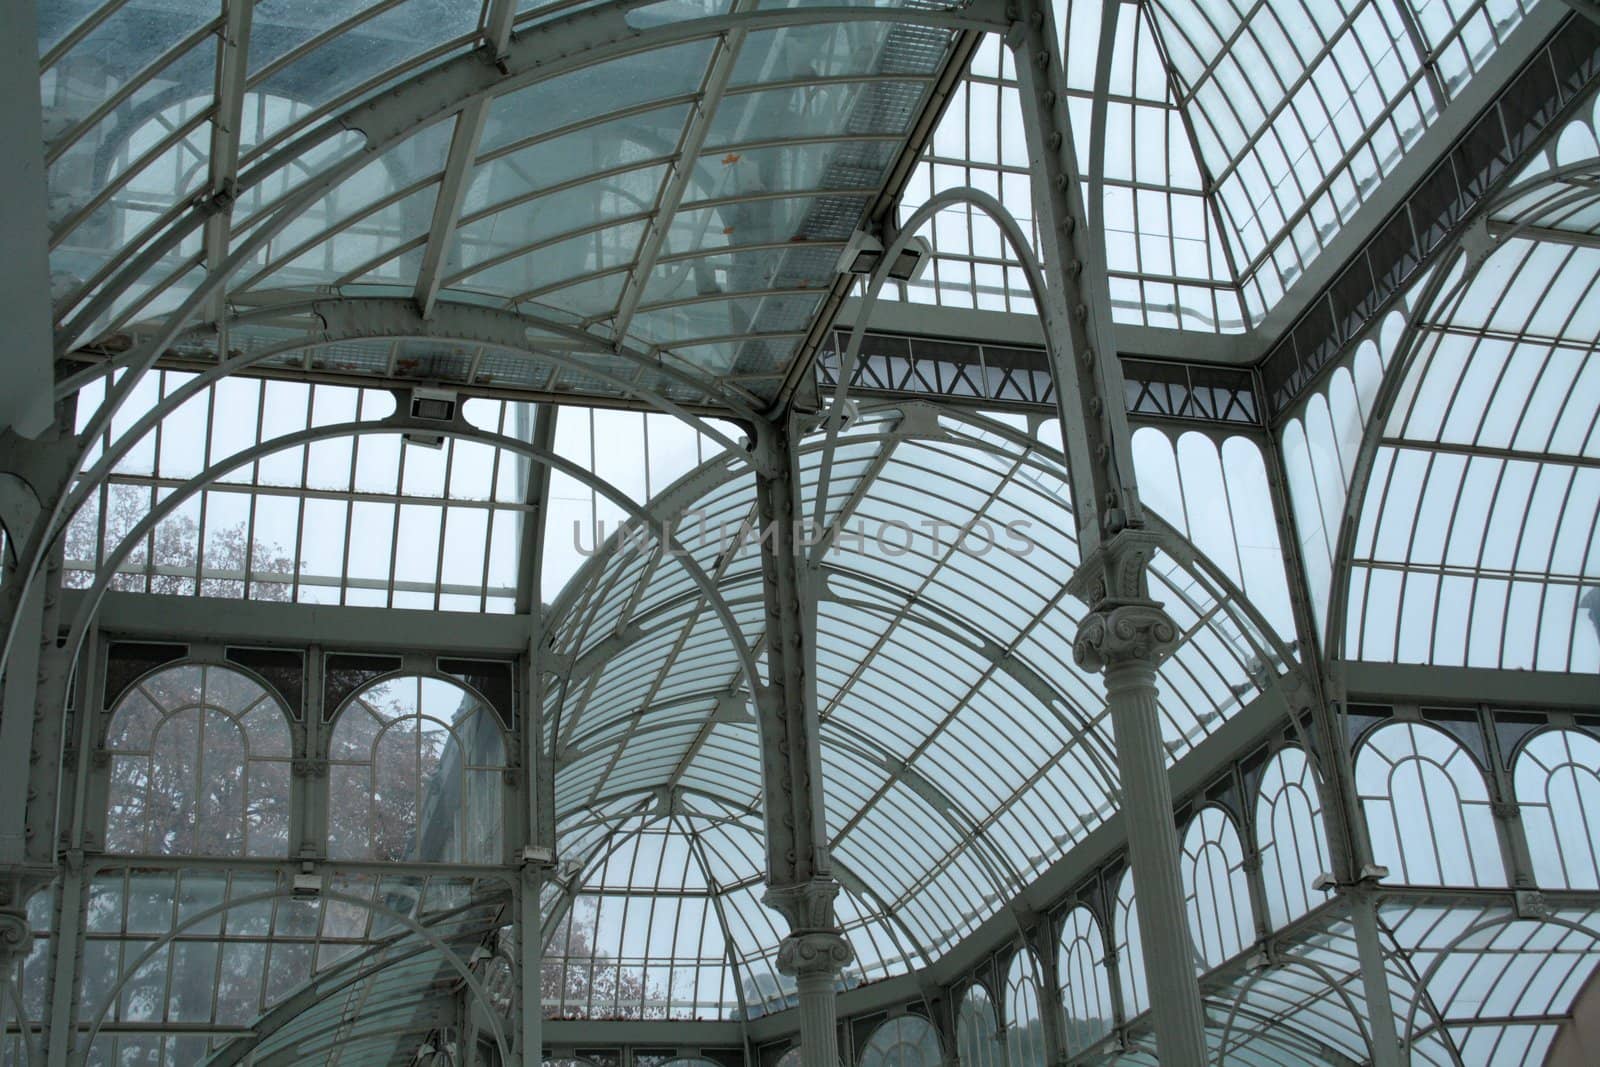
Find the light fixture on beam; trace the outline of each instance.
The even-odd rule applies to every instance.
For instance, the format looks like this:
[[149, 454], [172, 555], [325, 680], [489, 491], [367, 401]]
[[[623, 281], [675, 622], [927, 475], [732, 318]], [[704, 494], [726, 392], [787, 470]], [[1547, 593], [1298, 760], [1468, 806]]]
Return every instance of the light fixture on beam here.
[[[409, 402], [410, 414], [415, 419], [429, 422], [450, 423], [454, 421], [458, 407], [457, 394], [451, 391], [418, 386], [412, 389]], [[432, 433], [414, 430], [401, 434], [408, 443], [431, 448], [442, 448], [444, 433]]]
[[[879, 268], [885, 252], [885, 245], [879, 237], [866, 230], [857, 230], [851, 236], [841, 254], [836, 266], [837, 272], [858, 275], [870, 275]], [[931, 244], [925, 239], [918, 236], [910, 239], [896, 256], [888, 271], [888, 276], [893, 280], [906, 283], [913, 282], [921, 275], [932, 255]]]

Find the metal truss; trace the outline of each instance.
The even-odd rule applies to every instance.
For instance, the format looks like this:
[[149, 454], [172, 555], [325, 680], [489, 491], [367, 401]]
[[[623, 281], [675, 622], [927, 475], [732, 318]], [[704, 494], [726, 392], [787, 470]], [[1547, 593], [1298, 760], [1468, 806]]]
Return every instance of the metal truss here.
[[[1058, 410], [1046, 349], [1041, 346], [999, 344], [889, 333], [870, 329], [864, 335], [849, 385], [851, 395], [905, 399], [936, 399], [988, 409], [1024, 411], [1052, 417]], [[1137, 423], [1163, 422], [1213, 424], [1236, 428], [1261, 428], [1263, 423], [1253, 375], [1249, 369], [1206, 364], [1150, 360], [1120, 353], [1130, 421]], [[835, 388], [849, 332], [835, 329], [815, 362], [816, 386], [826, 394]]]

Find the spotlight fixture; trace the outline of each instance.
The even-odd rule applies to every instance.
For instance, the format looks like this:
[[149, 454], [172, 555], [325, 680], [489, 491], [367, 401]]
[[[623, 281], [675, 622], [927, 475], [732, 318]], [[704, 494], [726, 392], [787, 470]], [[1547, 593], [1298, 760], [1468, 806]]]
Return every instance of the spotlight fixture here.
[[[842, 252], [836, 266], [838, 272], [859, 275], [869, 275], [878, 269], [885, 252], [884, 242], [877, 236], [867, 230], [858, 230], [853, 233]], [[932, 252], [930, 243], [922, 237], [912, 237], [897, 255], [888, 272], [890, 279], [902, 282], [914, 282], [926, 267]]]

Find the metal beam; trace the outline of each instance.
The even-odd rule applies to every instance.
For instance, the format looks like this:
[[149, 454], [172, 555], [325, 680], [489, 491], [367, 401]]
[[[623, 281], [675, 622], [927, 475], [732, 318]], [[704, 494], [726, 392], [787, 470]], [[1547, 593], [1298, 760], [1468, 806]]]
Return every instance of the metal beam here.
[[[219, 35], [214, 114], [210, 144], [207, 196], [213, 211], [205, 220], [203, 242], [206, 271], [217, 271], [227, 257], [231, 225], [231, 213], [235, 195], [246, 79], [249, 66], [249, 42], [254, 4], [251, 0], [224, 0], [224, 13]], [[209, 300], [204, 318], [214, 321], [222, 319], [225, 312], [225, 295], [219, 290]]]
[[414, 291], [414, 300], [423, 318], [431, 317], [443, 277], [443, 267], [453, 247], [464, 201], [470, 186], [476, 156], [491, 104], [490, 97], [478, 97], [467, 104], [457, 117], [445, 167], [439, 186], [427, 242]]
[[[1045, 340], [1040, 317], [1034, 314], [917, 304], [881, 298], [870, 311], [869, 330], [942, 337], [993, 344], [1043, 347]], [[1118, 323], [1112, 329], [1118, 352], [1162, 359], [1241, 366], [1251, 364], [1259, 355], [1259, 349], [1243, 334], [1218, 334]], [[862, 304], [857, 297], [844, 300], [834, 327], [848, 329], [858, 323]]]
[[510, 44], [514, 19], [519, 7], [517, 0], [491, 0], [488, 12], [485, 17], [482, 32], [484, 43], [491, 57], [497, 64], [502, 62], [506, 56]]
[[[647, 354], [605, 342], [576, 328], [504, 309], [447, 300], [437, 302], [430, 317], [424, 319], [413, 299], [390, 297], [336, 297], [267, 305], [236, 314], [226, 325], [236, 335], [246, 327], [259, 326], [273, 331], [273, 342], [242, 357], [229, 357], [225, 369], [214, 358], [186, 355], [170, 347], [155, 360], [157, 365], [194, 372], [219, 372], [366, 387], [412, 388], [419, 380], [384, 372], [360, 373], [311, 367], [313, 352], [342, 340], [417, 339], [485, 345], [523, 354], [530, 360], [545, 360], [557, 370], [573, 366], [614, 386], [616, 394], [579, 396], [550, 387], [529, 389], [474, 381], [449, 381], [442, 383], [470, 395], [522, 400], [551, 400], [659, 411], [672, 407], [657, 392], [662, 382], [685, 387], [704, 399], [678, 408], [752, 420], [757, 416], [748, 395]], [[116, 354], [99, 346], [88, 346], [72, 354], [85, 365], [56, 385], [66, 395], [104, 377]], [[300, 366], [271, 366], [268, 357], [299, 350], [306, 356]], [[210, 329], [201, 326], [179, 337], [209, 346], [216, 340]], [[581, 358], [586, 355], [615, 357], [616, 368], [610, 371]], [[135, 346], [148, 341], [153, 335], [137, 330], [117, 338]], [[304, 331], [302, 336], [283, 337], [286, 328]], [[648, 372], [647, 385], [634, 386]]]
[[0, 434], [9, 429], [33, 438], [52, 424], [53, 406], [49, 397], [53, 381], [50, 273], [48, 258], [47, 201], [35, 4], [32, 0], [10, 0], [0, 6], [0, 141], [6, 145], [0, 164], [0, 230], [5, 234], [5, 252], [0, 258], [0, 322], [5, 322], [6, 338], [0, 353], [0, 377], [6, 384], [0, 391]]
[[1347, 662], [1341, 665], [1345, 689], [1351, 700], [1428, 702], [1471, 705], [1486, 703], [1512, 708], [1521, 707], [1566, 708], [1591, 712], [1599, 705], [1594, 676], [1561, 672], [1452, 667], [1418, 664]]
[[[746, 34], [741, 28], [729, 31], [718, 40], [700, 93], [688, 116], [656, 208], [648, 222], [635, 264], [628, 276], [612, 326], [612, 337], [618, 343], [625, 343], [627, 333], [679, 207], [699, 165], [700, 155], [736, 65]], [[735, 0], [734, 11], [749, 10], [748, 0]]]
[[1488, 234], [1496, 238], [1511, 236], [1526, 240], [1591, 249], [1600, 249], [1600, 234], [1581, 231], [1572, 231], [1542, 226], [1519, 226], [1510, 222], [1491, 219], [1487, 221]]
[[[521, 530], [515, 610], [518, 615], [527, 615], [543, 606], [542, 574], [550, 480], [550, 468], [543, 464], [530, 464], [525, 500], [526, 509], [521, 515]], [[553, 404], [541, 404], [535, 409], [531, 440], [534, 446], [548, 451], [554, 448], [556, 421], [560, 408]]]
[[[108, 591], [101, 604], [98, 617], [101, 629], [111, 639], [211, 642], [236, 642], [241, 644], [299, 646], [316, 643], [333, 648], [429, 651], [442, 655], [473, 654], [512, 657], [526, 652], [530, 623], [526, 617], [387, 608], [285, 603]], [[62, 595], [63, 610], [75, 616], [85, 592], [67, 589]]]
[[547, 1019], [543, 1025], [545, 1045], [557, 1054], [585, 1047], [619, 1047], [627, 1045], [652, 1045], [662, 1047], [744, 1047], [746, 1025], [739, 1021], [630, 1019], [608, 1020]]

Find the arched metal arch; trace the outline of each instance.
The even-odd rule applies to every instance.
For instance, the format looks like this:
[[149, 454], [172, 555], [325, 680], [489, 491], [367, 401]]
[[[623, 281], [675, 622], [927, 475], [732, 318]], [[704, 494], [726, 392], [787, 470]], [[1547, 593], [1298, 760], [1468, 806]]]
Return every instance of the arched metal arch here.
[[[1432, 960], [1419, 975], [1414, 972], [1416, 993], [1413, 997], [1405, 1021], [1407, 1034], [1413, 1033], [1418, 1011], [1423, 1009], [1434, 1019], [1434, 1030], [1448, 1045], [1458, 1065], [1462, 1062], [1456, 1043], [1427, 989], [1427, 983], [1448, 962], [1450, 954], [1469, 938], [1498, 928], [1523, 923], [1547, 924], [1561, 927], [1584, 935], [1600, 946], [1600, 930], [1557, 915], [1547, 915], [1533, 920], [1514, 914], [1503, 914], [1474, 924], [1458, 933], [1442, 948], [1431, 952]], [[1410, 964], [1410, 955], [1397, 947], [1392, 952], [1405, 958], [1408, 968]]]
[[[1271, 970], [1251, 971], [1229, 1005], [1216, 1051], [1219, 1063], [1228, 1063], [1229, 1043], [1237, 1019], [1249, 1019], [1266, 1027], [1248, 1033], [1234, 1045], [1234, 1049], [1244, 1049], [1250, 1037], [1256, 1037], [1287, 1051], [1302, 1051], [1296, 1045], [1313, 1047], [1329, 1057], [1331, 1062], [1350, 1061], [1325, 1041], [1306, 1031], [1291, 1020], [1264, 1014], [1246, 1005], [1243, 999], [1256, 984], [1273, 974], [1296, 969], [1303, 970], [1325, 983], [1349, 1013], [1353, 1026], [1370, 1053], [1372, 1038], [1362, 1010], [1358, 1009], [1341, 979], [1326, 968], [1311, 961], [1298, 959], [1279, 964]], [[1275, 1038], [1270, 1031], [1274, 1028], [1281, 1028], [1294, 1035], [1297, 1040], [1293, 1045]]]
[[[91, 469], [83, 473], [31, 530], [20, 552], [7, 540], [19, 563], [16, 580], [0, 585], [0, 617], [6, 620], [6, 630], [0, 652], [0, 663], [4, 662], [16, 637], [17, 607], [26, 595], [51, 544], [62, 534], [68, 521], [129, 451], [166, 416], [209, 386], [239, 370], [282, 353], [310, 347], [298, 339], [292, 343], [255, 352], [202, 371], [157, 402], [103, 453]], [[614, 382], [626, 391], [650, 400], [656, 407], [724, 446], [727, 460], [749, 464], [745, 450], [704, 419], [696, 416], [652, 390], [639, 387], [600, 369], [577, 364], [585, 373]], [[340, 330], [325, 330], [321, 344], [356, 338], [395, 338], [408, 336], [425, 325], [418, 315], [414, 322], [405, 311], [394, 311], [394, 300], [385, 306], [409, 325], [408, 332], [384, 332], [395, 328], [363, 323], [357, 314]], [[485, 329], [493, 340], [478, 338], [474, 330], [499, 325], [507, 315], [484, 309], [463, 310], [462, 314], [467, 320], [466, 339], [501, 345], [499, 330]], [[74, 447], [74, 462], [80, 464], [111, 414], [103, 404]], [[618, 354], [654, 369], [650, 360], [619, 348]], [[117, 390], [136, 376], [130, 371], [111, 391]], [[314, 302], [308, 306], [314, 311], [325, 302]], [[560, 355], [545, 356], [562, 363]], [[439, 337], [437, 333], [423, 333], [423, 337]], [[445, 336], [454, 336], [447, 324]]]
[[[433, 669], [406, 669], [402, 667], [367, 679], [344, 697], [326, 719], [326, 727], [329, 734], [358, 698], [376, 686], [391, 681], [413, 678], [436, 680], [458, 688], [479, 701], [495, 723], [507, 758], [514, 752], [513, 725], [501, 719], [500, 711], [489, 698], [469, 683], [455, 676]], [[435, 717], [418, 712], [419, 717], [434, 719], [449, 727]]]
[[[1146, 517], [1173, 547], [1171, 554], [1187, 571], [1221, 589], [1217, 599], [1221, 610], [1242, 610], [1253, 626], [1243, 628], [1254, 644], [1257, 633], [1268, 643], [1268, 649], [1256, 644], [1256, 654], [1269, 663], [1274, 656], [1289, 669], [1289, 687], [1295, 689], [1301, 668], [1244, 595], [1196, 548], [1153, 512]], [[879, 436], [887, 446], [906, 437], [925, 436], [1017, 459], [1053, 475], [1059, 473], [1060, 454], [1012, 428], [966, 413], [949, 413], [949, 417], [963, 419], [970, 425], [1018, 445], [1023, 455], [1005, 452], [992, 442], [942, 431], [937, 434], [914, 434], [888, 428]], [[709, 485], [724, 484], [738, 474], [725, 469], [717, 470], [716, 460], [657, 496], [657, 503], [667, 517], [690, 506]], [[558, 600], [551, 618], [558, 620], [576, 606], [578, 592], [601, 573], [617, 548], [613, 547], [591, 559]], [[973, 842], [988, 869], [993, 861], [973, 827], [952, 819], [952, 813], [937, 809], [941, 818], [952, 821], [952, 827], [962, 839]], [[1009, 882], [991, 869], [990, 874], [997, 882], [994, 890], [1005, 897], [1009, 885], [1021, 882], [1014, 874]], [[1269, 673], [1264, 688], [1279, 688], [1285, 684], [1275, 673]], [[891, 403], [872, 407], [868, 411], [901, 410], [907, 405]], [[853, 442], [872, 440], [871, 434], [853, 438]], [[610, 650], [608, 659], [616, 658], [622, 650]], [[1066, 706], [1072, 706], [1059, 692], [1056, 697]], [[871, 762], [881, 764], [881, 758], [869, 755]], [[1000, 870], [1009, 870], [1009, 864], [1001, 862]], [[751, 579], [748, 575], [739, 580], [746, 585]], [[952, 639], [962, 640], [954, 631], [950, 632]], [[854, 575], [850, 571], [839, 570], [840, 575]], [[873, 605], [874, 610], [883, 611], [883, 605]]]
[[[628, 23], [627, 11], [645, 0], [595, 6], [534, 26], [510, 42], [504, 54], [487, 63], [478, 51], [462, 55], [413, 76], [408, 82], [297, 138], [238, 176], [237, 189], [246, 191], [319, 144], [352, 129], [366, 136], [366, 151], [349, 154], [286, 197], [263, 218], [164, 320], [162, 326], [120, 364], [128, 372], [112, 385], [72, 450], [71, 466], [74, 471], [141, 379], [197, 312], [215, 298], [238, 269], [320, 197], [376, 156], [421, 129], [448, 117], [476, 99], [499, 94], [611, 59], [738, 29], [753, 30], [820, 23], [886, 21], [997, 31], [1009, 24], [997, 0], [979, 0], [963, 7], [931, 10], [841, 6], [804, 6], [727, 14], [639, 29]], [[180, 207], [180, 220], [130, 259], [123, 272], [104, 286], [57, 335], [57, 353], [63, 357], [103, 312], [204, 222], [217, 208], [207, 202]], [[21, 580], [7, 585], [25, 593], [44, 557], [47, 540], [28, 552]], [[11, 609], [0, 662], [8, 656], [14, 635], [15, 611]], [[46, 529], [59, 524], [64, 506], [58, 500], [48, 514]], [[144, 301], [157, 297], [173, 279], [148, 292]]]
[[[546, 948], [555, 937], [561, 921], [583, 889], [582, 881], [598, 864], [621, 848], [626, 839], [622, 826], [614, 825], [597, 840], [579, 870], [559, 888], [559, 896], [545, 920], [547, 928], [543, 940]], [[910, 957], [913, 953], [927, 964], [931, 958], [924, 947], [904, 927], [902, 920], [889, 908], [872, 887], [835, 859], [835, 872], [844, 888], [868, 899], [877, 907], [878, 915], [904, 955]], [[578, 824], [585, 827], [618, 824], [647, 815], [655, 797], [654, 791], [639, 792], [639, 802], [627, 810]], [[692, 818], [717, 824], [733, 825], [759, 838], [764, 833], [760, 826], [749, 826], [734, 816], [719, 816], [697, 811], [667, 815], [664, 821]], [[686, 795], [703, 796], [717, 804], [760, 819], [761, 812], [696, 788], [674, 787]], [[730, 927], [724, 909], [722, 892], [708, 893], [725, 940], [731, 944]], [[698, 835], [684, 830], [679, 831], [688, 841], [697, 861], [708, 874], [712, 868], [701, 853], [704, 847]], [[631, 790], [597, 798], [594, 804], [621, 798], [638, 791]], [[735, 987], [741, 1006], [745, 1007], [743, 987]], [[758, 868], [752, 878], [759, 882], [764, 874]], [[730, 966], [737, 971], [742, 965], [730, 959]], [[721, 889], [737, 888], [748, 882], [741, 882]]]
[[[823, 575], [836, 575], [867, 583], [902, 602], [901, 614], [976, 653], [994, 660], [996, 672], [1016, 677], [1018, 669], [1003, 655], [996, 643], [935, 604], [913, 602], [905, 590], [865, 574], [827, 565], [822, 568]], [[1077, 708], [1058, 691], [1052, 690], [1045, 703], [1048, 710], [1084, 745], [1086, 753], [1100, 773], [1097, 782], [1110, 792], [1115, 790], [1115, 773], [1110, 764], [1110, 745], [1085, 722], [1062, 711]], [[829, 594], [824, 602], [845, 604], [872, 614], [886, 614], [891, 610], [886, 604]], [[728, 692], [725, 686], [675, 697], [670, 706], [714, 699]], [[654, 606], [648, 614], [635, 619], [636, 624], [651, 616], [669, 612], [697, 593], [686, 593]], [[641, 632], [608, 651], [605, 663], [622, 658], [631, 645], [652, 636], [652, 632]], [[855, 739], [875, 753], [870, 759], [877, 766], [893, 755], [871, 738], [863, 736]], [[1050, 686], [1042, 674], [1024, 666], [1029, 678], [1017, 680], [1031, 689], [1034, 684]], [[759, 575], [742, 576], [740, 587], [758, 582]], [[596, 748], [570, 752], [569, 759], [601, 750]], [[579, 746], [584, 738], [581, 732], [563, 744]], [[729, 597], [729, 605], [749, 602], [751, 597]], [[965, 837], [972, 828], [953, 824], [953, 828]], [[636, 739], [650, 730], [642, 726], [632, 736]], [[591, 670], [600, 670], [603, 664], [595, 664]]]
[[[1253, 630], [1267, 641], [1269, 649], [1256, 644], [1256, 654], [1269, 663], [1274, 655], [1290, 670], [1290, 679], [1298, 679], [1299, 666], [1247, 598], [1197, 549], [1192, 546], [1166, 522], [1152, 513], [1146, 518], [1176, 550], [1170, 553], [1191, 573], [1220, 587], [1221, 595], [1216, 598], [1222, 610], [1241, 609], [1253, 626], [1242, 628], [1254, 643]], [[1025, 463], [1053, 475], [1059, 473], [1060, 454], [1011, 428], [974, 415], [950, 413], [950, 417], [963, 419], [974, 427], [1010, 441], [1019, 447], [1020, 454], [1005, 452], [992, 443], [973, 437], [964, 438], [952, 433], [925, 434], [886, 428], [879, 437], [887, 448], [900, 439], [926, 437], [990, 452]], [[605, 565], [617, 549], [614, 543], [611, 548], [594, 556], [563, 593], [552, 613], [552, 619], [560, 620], [564, 611], [572, 611], [575, 599], [587, 583], [605, 572]], [[706, 469], [686, 475], [681, 483], [666, 490], [657, 499], [663, 514], [670, 517], [674, 512], [688, 507], [697, 498], [681, 490], [686, 484], [699, 492], [704, 491]], [[952, 827], [962, 839], [971, 841], [986, 860], [986, 868], [993, 861], [975, 828], [952, 818], [952, 811], [939, 810], [940, 817], [952, 822]], [[995, 890], [1002, 895], [1021, 880], [1014, 874], [1008, 881], [991, 871], [991, 877], [996, 878]], [[1264, 688], [1279, 688], [1282, 684], [1276, 673], [1269, 673]], [[901, 410], [904, 404], [884, 404], [867, 410]], [[724, 484], [736, 474], [723, 471], [713, 482]], [[1057, 701], [1070, 708], [1072, 703], [1057, 691]], [[851, 438], [855, 442], [872, 440], [872, 434]], [[621, 649], [613, 649], [607, 659], [614, 659], [623, 653]], [[882, 765], [882, 757], [866, 756], [873, 764]], [[1073, 731], [1085, 736], [1093, 737], [1077, 725]], [[1097, 764], [1105, 764], [1097, 753], [1090, 753]], [[1011, 865], [1001, 862], [998, 868], [1009, 871]], [[748, 575], [739, 579], [744, 585], [752, 580]], [[854, 575], [849, 571], [838, 569], [840, 575]], [[883, 611], [883, 605], [873, 605], [872, 610]], [[708, 467], [715, 468], [715, 460]], [[952, 638], [960, 640], [952, 631]]]
[[[1323, 657], [1329, 664], [1341, 662], [1345, 656], [1346, 621], [1353, 570], [1354, 547], [1366, 501], [1371, 473], [1388, 419], [1421, 348], [1428, 315], [1460, 298], [1495, 252], [1475, 258], [1465, 243], [1470, 227], [1457, 236], [1453, 247], [1439, 259], [1408, 309], [1403, 330], [1376, 393], [1357, 451], [1335, 548], [1329, 594], [1329, 608], [1323, 638]], [[1501, 206], [1543, 185], [1560, 182], [1564, 177], [1593, 168], [1600, 159], [1589, 159], [1548, 171], [1509, 188], [1481, 211], [1484, 218]], [[1566, 196], [1533, 206], [1538, 214], [1600, 198], [1592, 188], [1584, 187]], [[1534, 219], [1519, 219], [1498, 240], [1503, 243], [1534, 224]]]
[[760, 678], [752, 651], [745, 643], [734, 616], [713, 581], [685, 551], [673, 533], [653, 521], [656, 513], [649, 505], [640, 506], [608, 482], [549, 450], [512, 438], [477, 429], [458, 420], [443, 431], [439, 423], [418, 423], [403, 414], [377, 421], [341, 423], [307, 429], [258, 444], [211, 465], [172, 492], [126, 534], [101, 565], [72, 622], [65, 647], [73, 661], [79, 655], [93, 617], [118, 567], [135, 545], [180, 504], [231, 471], [277, 451], [330, 438], [425, 430], [508, 450], [555, 469], [592, 488], [671, 546], [675, 558], [702, 590], [708, 604], [725, 628], [750, 692], [760, 692]]
[[[1307, 684], [1300, 664], [1246, 595], [1206, 555], [1160, 516], [1150, 512], [1146, 519], [1163, 540], [1163, 550], [1194, 577], [1211, 584], [1222, 611], [1239, 611], [1251, 625], [1245, 632], [1256, 654], [1265, 662], [1283, 663], [1291, 689]], [[939, 418], [965, 424], [990, 436], [1002, 438], [1017, 447], [1020, 453], [1006, 452], [993, 443], [974, 436], [962, 436], [942, 428], [937, 434], [886, 426], [880, 433], [855, 436], [852, 441], [919, 439], [937, 440], [1012, 460], [1055, 477], [1068, 465], [1059, 451], [1011, 427], [972, 412], [939, 409]], [[742, 472], [716, 472], [714, 459], [656, 497], [657, 513], [666, 520], [684, 512], [695, 499], [680, 492], [680, 487], [691, 484], [701, 493], [708, 484], [724, 483]], [[572, 606], [572, 600], [592, 576], [583, 571], [598, 570], [615, 550], [614, 544], [591, 558], [558, 599], [551, 612], [551, 620], [559, 620]], [[864, 414], [903, 410], [919, 403], [890, 401], [863, 407]], [[801, 448], [801, 455], [827, 446], [814, 444]], [[825, 486], [820, 480], [817, 492], [820, 500]], [[841, 569], [837, 572], [854, 576], [854, 572]], [[1266, 642], [1264, 646], [1256, 641], [1257, 635]]]
[[[321, 976], [313, 976], [306, 984], [261, 1015], [252, 1025], [253, 1035], [240, 1037], [220, 1048], [204, 1062], [205, 1067], [219, 1067], [236, 1062], [273, 1035], [294, 1022], [301, 1013], [326, 996], [323, 982], [333, 979], [332, 992], [339, 992], [367, 979], [379, 976], [391, 966], [417, 957], [428, 951], [428, 947], [420, 946], [371, 966], [359, 969], [356, 965], [387, 951], [396, 939], [391, 939], [337, 965]], [[481, 996], [476, 997], [485, 1007], [488, 1014], [496, 1015], [492, 1003], [492, 993], [485, 987]], [[326, 1027], [306, 1035], [314, 1037], [326, 1032]], [[334, 1025], [341, 1025], [348, 1021], [341, 1018]]]
[[[735, 416], [754, 423], [760, 416], [747, 397], [712, 378], [704, 378], [621, 344], [614, 345], [577, 328], [536, 315], [462, 301], [440, 300], [425, 319], [410, 298], [344, 294], [309, 297], [302, 302], [280, 303], [233, 315], [223, 323], [192, 326], [179, 340], [211, 341], [258, 323], [275, 327], [291, 316], [314, 317], [318, 325], [302, 337], [264, 346], [198, 372], [212, 382], [219, 370], [231, 374], [284, 353], [320, 348], [347, 340], [429, 340], [487, 345], [582, 370], [683, 418], [691, 418], [680, 405], [651, 390], [570, 357], [573, 352], [613, 356], [714, 398]], [[56, 396], [60, 399], [105, 376], [118, 362], [114, 359], [82, 369], [56, 383]], [[529, 335], [529, 330], [550, 335], [550, 348]]]

